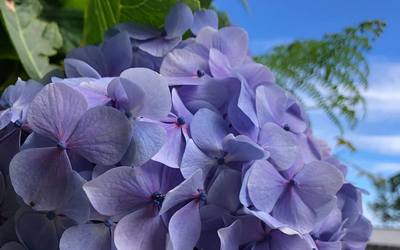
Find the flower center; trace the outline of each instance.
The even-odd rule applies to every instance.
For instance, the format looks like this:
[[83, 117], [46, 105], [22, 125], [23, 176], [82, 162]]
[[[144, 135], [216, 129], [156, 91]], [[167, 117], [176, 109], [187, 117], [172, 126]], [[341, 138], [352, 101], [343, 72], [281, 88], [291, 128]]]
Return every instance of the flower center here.
[[205, 71], [201, 69], [198, 69], [196, 73], [199, 78], [203, 77], [205, 75]]
[[161, 208], [163, 202], [165, 198], [165, 195], [162, 194], [158, 192], [156, 192], [152, 194], [151, 198], [153, 201], [153, 202], [156, 207]]
[[199, 194], [198, 197], [199, 201], [205, 204], [207, 201], [207, 194], [203, 191], [205, 190], [198, 189]]
[[105, 226], [110, 228], [110, 226], [111, 228], [113, 224], [113, 220], [110, 218], [108, 218], [108, 219], [104, 221], [104, 224]]
[[186, 122], [184, 118], [185, 117], [178, 117], [176, 122], [177, 122], [178, 125], [181, 126], [185, 124]]
[[288, 124], [284, 124], [283, 127], [284, 130], [289, 131], [290, 131], [290, 126]]
[[46, 216], [48, 220], [54, 220], [56, 216], [55, 212], [54, 211], [50, 211], [46, 213]]
[[220, 165], [224, 165], [225, 164], [225, 160], [224, 157], [221, 157], [217, 159], [217, 164]]
[[57, 147], [62, 150], [65, 150], [67, 147], [65, 142], [61, 141], [57, 143]]
[[14, 122], [14, 126], [18, 128], [21, 128], [22, 124], [23, 123], [19, 120], [18, 120]]

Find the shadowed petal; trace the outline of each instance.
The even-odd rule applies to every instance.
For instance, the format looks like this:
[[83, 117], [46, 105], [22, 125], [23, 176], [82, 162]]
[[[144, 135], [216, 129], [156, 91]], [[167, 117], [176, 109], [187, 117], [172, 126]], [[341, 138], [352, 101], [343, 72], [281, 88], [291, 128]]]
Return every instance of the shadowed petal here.
[[192, 26], [193, 20], [193, 15], [191, 9], [185, 4], [181, 3], [177, 3], [176, 5], [171, 8], [168, 14], [165, 19], [165, 30], [167, 35], [166, 38], [171, 39], [169, 38], [174, 38], [182, 36], [186, 30], [187, 30]]
[[65, 231], [62, 236], [60, 240], [60, 250], [76, 250], [80, 249], [91, 250], [110, 250], [112, 242], [111, 237], [110, 229], [103, 224], [86, 224], [82, 225], [74, 226]]
[[73, 78], [78, 77], [80, 77], [101, 78], [101, 75], [93, 68], [90, 65], [83, 61], [77, 59], [71, 58], [66, 58], [64, 61], [64, 68], [66, 76], [70, 78], [73, 77]]
[[111, 165], [117, 163], [123, 156], [129, 144], [131, 128], [129, 122], [122, 113], [110, 107], [96, 107], [87, 111], [79, 122], [73, 134], [67, 143], [68, 148], [84, 157], [88, 160], [96, 164], [107, 165]]
[[160, 211], [160, 215], [167, 211], [171, 208], [183, 202], [188, 200], [193, 199], [198, 195], [199, 191], [204, 189], [203, 184], [204, 178], [201, 170], [197, 170], [194, 174], [177, 186], [168, 192], [165, 197], [162, 207]]
[[230, 211], [236, 211], [240, 204], [239, 200], [239, 196], [241, 181], [241, 172], [230, 169], [225, 169], [221, 171], [215, 180], [212, 184], [208, 192], [207, 198], [207, 202], [210, 204], [216, 205], [222, 208], [226, 209]]
[[5, 244], [1, 247], [1, 250], [26, 250], [26, 248], [24, 246], [17, 242], [9, 242]]
[[190, 127], [190, 131], [194, 141], [198, 147], [207, 152], [214, 152], [222, 150], [222, 141], [225, 136], [227, 132], [228, 127], [226, 123], [220, 115], [208, 109], [199, 109], [194, 116]]
[[10, 177], [16, 193], [22, 197], [27, 204], [33, 202], [35, 209], [44, 210], [49, 210], [56, 209], [65, 198], [66, 190], [70, 182], [72, 175], [72, 170], [66, 151], [55, 148], [35, 148], [22, 151], [14, 157], [10, 164]]
[[108, 86], [107, 91], [108, 94], [113, 101], [116, 102], [117, 108], [121, 110], [121, 111], [130, 112], [130, 116], [137, 117], [140, 111], [143, 107], [144, 100], [145, 96], [144, 92], [141, 87], [138, 86], [132, 82], [126, 79], [121, 78], [117, 78], [112, 80]]
[[224, 138], [223, 142], [223, 146], [224, 152], [229, 153], [225, 156], [226, 161], [233, 162], [243, 162], [262, 159], [267, 157], [268, 155], [263, 149], [249, 138], [247, 136], [241, 135], [235, 137], [231, 133]]
[[105, 40], [101, 46], [101, 49], [103, 53], [107, 63], [107, 75], [102, 76], [117, 76], [124, 70], [130, 67], [132, 62], [132, 45], [129, 36], [126, 32], [120, 32], [120, 33], [112, 37]]
[[168, 124], [164, 126], [166, 133], [166, 140], [163, 146], [158, 152], [152, 159], [173, 168], [179, 168], [181, 161], [185, 148], [185, 139], [182, 133], [182, 129], [175, 124]]
[[9, 171], [9, 165], [11, 161], [15, 154], [17, 154], [20, 148], [21, 132], [21, 130], [14, 127], [15, 126], [11, 124], [8, 126], [0, 131], [0, 170], [3, 174], [8, 175]]
[[164, 56], [176, 47], [181, 41], [181, 37], [171, 38], [172, 39], [167, 39], [163, 37], [162, 37], [141, 43], [138, 47], [142, 50], [148, 53], [153, 56], [158, 57], [162, 57]]

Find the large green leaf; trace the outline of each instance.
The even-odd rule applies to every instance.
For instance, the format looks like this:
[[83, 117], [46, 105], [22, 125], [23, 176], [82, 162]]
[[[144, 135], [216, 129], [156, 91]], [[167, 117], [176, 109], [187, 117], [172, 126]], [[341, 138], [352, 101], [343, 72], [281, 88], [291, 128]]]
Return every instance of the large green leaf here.
[[56, 67], [56, 66], [49, 64], [49, 57], [57, 53], [57, 49], [62, 46], [62, 38], [56, 23], [43, 21], [38, 18], [42, 10], [42, 6], [38, 0], [26, 0], [22, 1], [6, 0], [0, 0], [0, 8], [7, 30], [17, 53], [26, 71], [31, 78], [36, 79], [40, 79], [48, 72]]
[[[85, 14], [84, 33], [84, 42], [90, 44], [97, 43], [101, 41], [104, 33], [107, 29], [118, 23], [126, 21], [131, 21], [161, 28], [164, 22], [164, 18], [170, 8], [178, 1], [174, 0], [90, 0]], [[200, 9], [200, 4], [199, 0], [184, 0], [183, 2], [189, 5], [193, 9]]]

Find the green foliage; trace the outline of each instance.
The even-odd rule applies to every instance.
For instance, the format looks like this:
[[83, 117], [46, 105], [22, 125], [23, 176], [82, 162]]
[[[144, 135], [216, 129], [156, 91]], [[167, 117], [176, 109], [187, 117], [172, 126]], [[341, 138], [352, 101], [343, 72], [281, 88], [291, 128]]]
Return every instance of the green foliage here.
[[400, 172], [386, 179], [382, 177], [377, 177], [374, 179], [372, 179], [374, 185], [378, 193], [376, 200], [370, 205], [371, 207], [383, 222], [400, 221]]
[[[358, 121], [365, 113], [365, 100], [362, 95], [362, 91], [368, 87], [368, 80], [369, 68], [364, 53], [370, 50], [372, 42], [379, 37], [385, 27], [385, 23], [378, 20], [364, 22], [355, 27], [346, 28], [343, 32], [327, 34], [320, 40], [309, 40], [295, 41], [287, 45], [281, 45], [273, 48], [271, 52], [262, 56], [256, 57], [257, 61], [266, 65], [275, 73], [279, 84], [297, 96], [312, 100], [313, 104], [318, 108], [322, 109], [339, 129], [342, 134], [344, 129], [343, 120], [347, 121], [350, 126], [354, 127]], [[358, 112], [361, 108], [363, 112]]]
[[4, 0], [0, 2], [0, 7], [5, 25], [12, 42], [21, 62], [29, 76], [34, 79], [40, 79], [48, 72], [55, 68], [57, 66], [49, 64], [49, 57], [55, 55], [62, 44], [62, 38], [57, 25], [52, 22], [46, 22], [38, 18], [42, 9], [41, 3], [37, 0], [28, 0], [16, 2], [13, 0]]
[[[88, 6], [85, 13], [84, 38], [85, 43], [97, 43], [101, 41], [104, 33], [107, 29], [118, 23], [123, 22], [131, 21], [160, 28], [163, 27], [164, 19], [169, 10], [177, 1], [175, 0], [154, 0], [150, 1], [144, 0], [111, 0], [107, 1], [101, 0], [89, 0]], [[193, 9], [200, 9], [200, 4], [199, 0], [185, 0], [184, 2], [189, 5]]]

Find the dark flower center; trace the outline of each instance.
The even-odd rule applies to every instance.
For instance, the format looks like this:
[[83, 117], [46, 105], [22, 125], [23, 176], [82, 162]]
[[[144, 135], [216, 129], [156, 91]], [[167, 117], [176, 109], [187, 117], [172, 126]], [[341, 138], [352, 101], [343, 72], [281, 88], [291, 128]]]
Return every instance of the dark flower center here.
[[224, 165], [225, 164], [225, 160], [224, 157], [221, 157], [217, 159], [217, 164], [220, 165]]
[[207, 201], [207, 194], [203, 191], [205, 190], [198, 189], [199, 195], [198, 197], [199, 201], [205, 204]]
[[294, 187], [296, 184], [294, 180], [292, 180], [294, 179], [290, 180], [288, 184], [290, 187]]
[[133, 116], [131, 112], [129, 111], [125, 111], [125, 114], [127, 118], [131, 118]]
[[19, 120], [18, 120], [14, 122], [14, 126], [18, 128], [21, 128], [22, 124], [23, 123]]
[[176, 122], [177, 122], [178, 125], [181, 126], [185, 124], [186, 122], [184, 118], [185, 117], [178, 117]]
[[57, 147], [62, 150], [65, 150], [67, 147], [66, 143], [61, 141], [57, 143]]
[[105, 226], [110, 228], [110, 226], [111, 228], [113, 224], [113, 220], [110, 218], [108, 218], [108, 219], [104, 221], [104, 224]]
[[290, 126], [288, 124], [284, 124], [283, 129], [287, 131], [290, 131]]
[[198, 69], [197, 72], [196, 71], [198, 77], [200, 78], [204, 76], [205, 75], [205, 71], [201, 69]]
[[54, 211], [50, 211], [46, 213], [46, 216], [48, 220], [54, 220], [56, 217], [56, 215]]
[[162, 194], [158, 192], [156, 192], [152, 194], [151, 198], [153, 201], [154, 205], [158, 207], [159, 208], [161, 208], [163, 202], [165, 198], [165, 195]]

